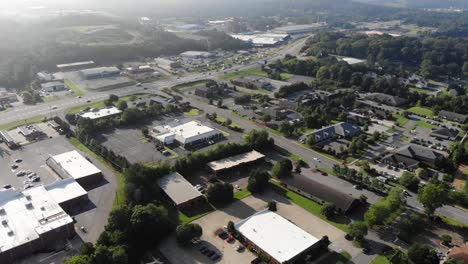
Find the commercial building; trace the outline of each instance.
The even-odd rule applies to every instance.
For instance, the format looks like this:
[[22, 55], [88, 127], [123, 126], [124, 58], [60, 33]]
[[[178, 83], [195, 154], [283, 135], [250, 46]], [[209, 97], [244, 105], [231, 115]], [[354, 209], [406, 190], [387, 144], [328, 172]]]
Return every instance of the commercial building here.
[[300, 137], [301, 142], [305, 142], [309, 137], [313, 137], [315, 143], [317, 143], [332, 139], [335, 137], [347, 138], [352, 137], [359, 134], [362, 130], [358, 126], [345, 122], [341, 122], [336, 124], [316, 130]]
[[182, 57], [193, 59], [205, 59], [210, 58], [214, 56], [212, 53], [204, 51], [187, 51], [180, 54], [181, 58]]
[[289, 25], [281, 27], [278, 27], [272, 30], [275, 33], [286, 34], [290, 35], [305, 34], [310, 33], [323, 28], [327, 26], [327, 22], [321, 22], [319, 23], [306, 24], [294, 25]]
[[457, 122], [462, 124], [466, 123], [468, 119], [468, 115], [460, 114], [459, 113], [442, 110], [438, 113], [439, 118], [446, 119], [450, 121]]
[[321, 244], [319, 239], [316, 238], [289, 221], [281, 216], [266, 209], [244, 219], [233, 226], [250, 245], [269, 259], [271, 263], [280, 264], [286, 263], [290, 264], [297, 263], [306, 263], [303, 260], [310, 252]]
[[19, 133], [24, 136], [27, 140], [36, 140], [44, 136], [45, 136], [45, 134], [42, 130], [41, 128], [34, 124], [30, 125], [28, 125], [22, 126], [18, 128]]
[[167, 126], [158, 126], [153, 128], [150, 134], [156, 141], [164, 145], [171, 145], [176, 143], [185, 147], [194, 147], [208, 143], [210, 141], [219, 139], [223, 137], [222, 133], [215, 129], [203, 124], [198, 121], [191, 121], [180, 125], [174, 126], [165, 125]]
[[102, 180], [102, 172], [95, 166], [78, 152], [76, 150], [68, 152], [58, 155], [49, 157], [46, 161], [46, 164], [59, 175], [62, 179], [72, 178], [76, 180], [80, 185], [86, 187], [98, 182]]
[[76, 71], [84, 69], [90, 68], [96, 65], [94, 61], [85, 61], [81, 62], [77, 62], [73, 63], [61, 64], [57, 65], [57, 68], [60, 70], [65, 72], [70, 71]]
[[75, 208], [83, 206], [88, 203], [88, 194], [86, 190], [73, 178], [68, 178], [66, 179], [59, 180], [43, 187], [48, 191], [49, 194], [65, 211], [70, 212]]
[[18, 147], [17, 143], [15, 141], [11, 135], [10, 135], [8, 131], [4, 130], [1, 130], [0, 133], [0, 137], [7, 146], [11, 149]]
[[176, 172], [173, 172], [158, 179], [158, 185], [170, 199], [177, 208], [181, 209], [189, 207], [201, 202], [205, 200], [202, 194], [180, 174]]
[[18, 102], [18, 98], [16, 94], [14, 93], [9, 92], [4, 88], [0, 88], [0, 105], [6, 105], [14, 102]]
[[93, 120], [108, 118], [110, 118], [121, 114], [123, 112], [114, 106], [110, 106], [112, 107], [108, 107], [97, 109], [92, 109], [86, 112], [80, 114], [79, 117], [83, 118], [87, 118]]
[[120, 70], [116, 67], [97, 67], [99, 68], [95, 68], [85, 69], [80, 71], [80, 75], [85, 79], [88, 80], [105, 78], [114, 77], [120, 76]]
[[172, 71], [178, 68], [182, 67], [182, 65], [180, 61], [175, 61], [163, 58], [155, 58], [155, 63], [161, 68], [170, 71]]
[[154, 72], [154, 69], [149, 65], [138, 65], [140, 66], [129, 67], [126, 69], [129, 73], [136, 74], [143, 73]]
[[258, 162], [263, 161], [265, 156], [263, 154], [254, 150], [249, 152], [241, 154], [227, 158], [211, 162], [207, 164], [208, 169], [214, 174], [217, 175], [231, 171], [235, 170], [238, 171], [241, 167], [244, 168]]
[[246, 77], [241, 77], [236, 79], [230, 80], [231, 84], [251, 89], [262, 89], [271, 90], [273, 87], [271, 83], [263, 78], [259, 77], [252, 76], [248, 76]]
[[287, 40], [290, 36], [288, 34], [268, 33], [263, 33], [261, 34], [239, 34], [231, 35], [231, 37], [241, 40], [245, 42], [251, 43], [252, 45], [260, 47], [273, 46], [280, 44]]
[[61, 240], [72, 238], [75, 234], [73, 220], [59, 205], [50, 194], [43, 186], [34, 188], [19, 192], [11, 189], [0, 191], [0, 263], [12, 263], [24, 257], [48, 248]]
[[65, 90], [65, 85], [63, 82], [59, 81], [52, 81], [54, 82], [50, 82], [42, 83], [41, 85], [41, 89], [45, 92], [52, 92], [61, 91]]
[[414, 144], [409, 144], [395, 150], [394, 152], [387, 155], [382, 158], [382, 162], [385, 164], [400, 168], [403, 168], [412, 171], [416, 170], [420, 165], [421, 162], [432, 167], [437, 157], [442, 156], [442, 154], [430, 148]]
[[295, 192], [313, 200], [319, 204], [323, 204], [327, 202], [333, 203], [336, 207], [338, 211], [346, 214], [352, 211], [358, 204], [358, 200], [348, 194], [342, 192], [338, 190], [322, 184], [303, 175], [299, 174], [293, 177], [284, 179], [281, 180], [281, 185]]

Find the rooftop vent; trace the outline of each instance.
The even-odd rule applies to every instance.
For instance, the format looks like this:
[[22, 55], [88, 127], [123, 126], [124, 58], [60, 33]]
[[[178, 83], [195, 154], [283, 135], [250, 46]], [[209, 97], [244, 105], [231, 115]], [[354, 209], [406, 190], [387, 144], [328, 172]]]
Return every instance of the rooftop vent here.
[[26, 195], [25, 198], [29, 201], [33, 200], [32, 199], [31, 195]]
[[0, 215], [5, 215], [6, 213], [5, 209], [2, 207], [0, 207]]
[[28, 209], [32, 209], [33, 207], [32, 203], [30, 202], [29, 202], [25, 204], [26, 208]]
[[13, 236], [14, 234], [13, 230], [10, 230], [7, 232], [8, 236]]
[[1, 225], [8, 226], [8, 222], [7, 219], [2, 219], [1, 223], [3, 224]]

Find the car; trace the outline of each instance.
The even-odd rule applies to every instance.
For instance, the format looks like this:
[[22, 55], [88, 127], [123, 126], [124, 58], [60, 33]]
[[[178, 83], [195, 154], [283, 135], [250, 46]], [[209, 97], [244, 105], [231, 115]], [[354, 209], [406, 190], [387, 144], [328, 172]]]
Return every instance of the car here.
[[34, 185], [30, 184], [26, 184], [28, 185], [25, 185], [24, 189], [28, 189], [34, 187]]
[[234, 242], [235, 240], [236, 239], [232, 236], [230, 236], [225, 240], [230, 243], [230, 242]]
[[237, 252], [241, 252], [245, 250], [245, 247], [242, 245], [237, 245], [235, 248]]
[[327, 176], [328, 174], [328, 173], [321, 171], [320, 170], [320, 174], [324, 176]]
[[345, 237], [346, 240], [351, 240], [349, 241], [353, 240], [353, 236], [349, 235], [351, 234], [346, 234]]
[[137, 83], [136, 85], [137, 87], [141, 87], [142, 85], [142, 83]]
[[40, 181], [40, 177], [36, 176], [34, 176], [34, 177], [30, 179], [34, 182], [39, 182]]
[[85, 227], [83, 226], [81, 226], [80, 229], [83, 233], [87, 233], [87, 231]]
[[218, 236], [220, 238], [223, 240], [226, 240], [229, 236], [227, 232], [223, 231], [219, 233]]
[[92, 101], [88, 99], [88, 100], [85, 101], [88, 103], [90, 103]]
[[16, 176], [19, 177], [24, 176], [26, 174], [25, 171], [20, 171], [16, 173]]
[[56, 106], [52, 106], [51, 108], [55, 110], [55, 109], [59, 108]]
[[205, 255], [211, 252], [211, 250], [207, 248], [206, 248], [202, 250], [201, 249], [201, 253], [204, 255]]
[[202, 252], [207, 249], [206, 246], [202, 246], [197, 249], [199, 250], [197, 251]]
[[215, 253], [211, 258], [212, 261], [215, 261], [219, 259], [220, 257], [221, 256]]
[[214, 251], [211, 251], [207, 254], [206, 255], [207, 257], [211, 257], [216, 254]]
[[355, 189], [360, 190], [363, 188], [359, 185], [354, 185], [353, 188]]
[[314, 161], [318, 161], [319, 163], [319, 159], [315, 157], [313, 159]]
[[31, 179], [32, 178], [36, 176], [36, 174], [37, 173], [31, 172], [27, 174], [27, 177]]
[[9, 184], [7, 184], [2, 187], [5, 189], [10, 189], [13, 187]]
[[12, 165], [11, 166], [12, 169], [17, 169], [18, 167], [18, 165], [16, 164], [14, 164]]
[[368, 248], [362, 248], [362, 253], [366, 254], [370, 253], [370, 249]]
[[242, 189], [238, 186], [240, 185], [236, 185], [233, 187], [237, 190], [241, 190]]
[[81, 96], [77, 96], [78, 99], [81, 99], [83, 97]]
[[252, 263], [250, 264], [259, 264], [263, 261], [261, 259], [257, 257], [258, 258], [256, 258], [250, 262]]
[[15, 163], [21, 163], [22, 161], [22, 159], [17, 159], [16, 158]]

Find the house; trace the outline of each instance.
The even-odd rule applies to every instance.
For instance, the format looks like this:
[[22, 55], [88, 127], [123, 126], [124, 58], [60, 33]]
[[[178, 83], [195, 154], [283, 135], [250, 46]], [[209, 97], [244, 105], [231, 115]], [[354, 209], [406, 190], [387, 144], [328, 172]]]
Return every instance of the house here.
[[458, 130], [445, 128], [440, 128], [432, 131], [430, 136], [437, 138], [435, 139], [451, 140], [451, 141], [455, 140], [458, 135], [459, 131]]
[[51, 92], [62, 91], [66, 89], [66, 88], [64, 83], [60, 81], [52, 81], [54, 82], [50, 82], [42, 83], [41, 85], [41, 89], [45, 92]]
[[468, 263], [468, 244], [462, 244], [464, 245], [456, 246], [452, 247], [449, 251], [447, 255], [448, 259], [452, 259], [454, 260], [461, 261], [461, 263]]
[[217, 175], [231, 171], [238, 171], [242, 168], [244, 168], [257, 163], [263, 161], [265, 156], [261, 153], [254, 150], [249, 152], [244, 153], [230, 157], [214, 161], [207, 164], [208, 169], [215, 175]]
[[381, 119], [379, 120], [387, 119], [389, 120], [393, 118], [392, 112], [379, 107], [373, 106], [370, 102], [357, 100], [357, 107], [354, 111], [356, 112], [372, 118]]
[[224, 91], [224, 88], [220, 86], [215, 82], [211, 83], [207, 83], [206, 86], [197, 87], [194, 93], [198, 96], [210, 99], [215, 97], [223, 95]]
[[306, 176], [299, 174], [292, 177], [286, 178], [281, 180], [281, 185], [285, 187], [290, 190], [309, 198], [322, 205], [327, 202], [332, 203], [335, 205], [338, 211], [346, 214], [352, 211], [358, 204], [358, 200], [346, 193], [341, 192], [337, 189], [322, 184]]
[[348, 112], [347, 118], [347, 122], [354, 124], [359, 126], [369, 124], [370, 120], [370, 118], [369, 117], [362, 114], [357, 113], [353, 112]]
[[157, 181], [159, 186], [178, 209], [183, 209], [204, 201], [204, 196], [191, 184], [186, 180], [183, 176], [176, 172], [173, 172], [160, 178]]
[[443, 155], [441, 153], [429, 148], [414, 144], [409, 144], [397, 149], [392, 153], [387, 155], [382, 158], [382, 163], [396, 167], [403, 168], [413, 171], [419, 167], [420, 163], [423, 163], [429, 166], [432, 166], [438, 157]]
[[336, 124], [316, 130], [305, 135], [301, 136], [300, 141], [305, 142], [309, 137], [313, 137], [315, 143], [318, 143], [327, 140], [333, 139], [335, 136], [343, 138], [347, 138], [352, 137], [359, 134], [361, 130], [358, 126], [345, 122], [341, 122]]
[[406, 99], [400, 97], [382, 93], [369, 93], [364, 96], [366, 99], [380, 103], [392, 106], [400, 106], [405, 104], [406, 103]]
[[294, 103], [294, 102], [288, 99], [283, 98], [279, 98], [281, 99], [278, 99], [278, 107], [284, 108], [287, 109], [293, 109], [295, 104]]
[[466, 123], [468, 119], [468, 115], [456, 113], [457, 112], [452, 112], [443, 110], [441, 111], [440, 111], [438, 115], [439, 117], [440, 118], [455, 122], [461, 123], [462, 124]]

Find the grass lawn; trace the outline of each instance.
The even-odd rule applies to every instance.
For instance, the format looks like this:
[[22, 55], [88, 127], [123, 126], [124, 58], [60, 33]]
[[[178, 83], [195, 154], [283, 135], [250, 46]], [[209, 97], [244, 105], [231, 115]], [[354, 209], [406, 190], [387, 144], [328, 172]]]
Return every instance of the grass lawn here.
[[330, 175], [335, 175], [333, 171], [329, 169], [322, 167], [318, 167], [317, 169], [321, 171], [325, 172]]
[[401, 115], [395, 114], [393, 114], [393, 116], [396, 120], [396, 122], [397, 122], [399, 126], [403, 126], [410, 120], [405, 117]]
[[10, 130], [15, 128], [19, 126], [37, 123], [43, 122], [47, 117], [45, 115], [42, 115], [38, 116], [21, 120], [20, 120], [2, 125], [0, 125], [0, 130]]
[[240, 190], [235, 192], [233, 198], [237, 200], [241, 200], [251, 195], [251, 194], [248, 190], [244, 190], [242, 189]]
[[172, 87], [172, 89], [179, 92], [180, 91], [190, 90], [198, 86], [204, 85], [209, 81], [205, 80], [197, 80], [199, 81], [195, 81], [182, 84], [178, 85]]
[[98, 160], [102, 163], [110, 170], [115, 174], [117, 181], [118, 186], [117, 187], [117, 191], [113, 206], [114, 208], [125, 204], [124, 187], [125, 182], [122, 173], [118, 172], [114, 167], [100, 156], [95, 153], [76, 139], [77, 138], [71, 137], [67, 139], [69, 140], [69, 142], [76, 148], [92, 156]]
[[430, 90], [424, 89], [413, 87], [409, 88], [410, 91], [415, 92], [422, 94], [427, 94], [431, 91]]
[[309, 199], [294, 192], [288, 190], [283, 187], [276, 181], [270, 180], [270, 182], [275, 191], [282, 195], [289, 200], [307, 211], [320, 218], [341, 230], [347, 233], [350, 231], [347, 225], [331, 221], [321, 214], [321, 210], [322, 206], [319, 204]]
[[268, 77], [268, 75], [267, 73], [262, 71], [260, 67], [254, 67], [256, 68], [252, 68], [234, 72], [226, 74], [221, 77], [221, 79], [225, 80], [238, 78], [240, 77], [253, 75], [258, 76], [264, 77]]
[[391, 262], [384, 256], [377, 256], [369, 263], [372, 264], [390, 264]]
[[179, 157], [179, 156], [176, 152], [169, 148], [170, 147], [165, 146], [165, 148], [164, 146], [165, 150], [166, 150], [172, 155], [168, 158], [175, 159]]
[[259, 94], [267, 95], [271, 94], [271, 92], [270, 90], [262, 89], [249, 89], [244, 87], [238, 86], [236, 86], [236, 90], [245, 94], [252, 94], [250, 95]]
[[179, 224], [182, 225], [187, 224], [200, 218], [210, 213], [212, 211], [204, 212], [203, 213], [193, 216], [190, 217], [179, 211], [178, 214]]
[[287, 73], [280, 73], [281, 78], [282, 80], [286, 80], [294, 76], [293, 74]]
[[[221, 124], [223, 124], [226, 120], [227, 119], [221, 116], [217, 116], [215, 120], [217, 122]], [[233, 122], [228, 126], [231, 128], [235, 128], [233, 129], [239, 128], [243, 128], [240, 125], [234, 122]]]
[[430, 129], [437, 128], [437, 126], [427, 123], [423, 120], [419, 120], [417, 121], [415, 126], [418, 127]]
[[431, 109], [422, 107], [419, 107], [415, 106], [417, 107], [413, 107], [406, 110], [407, 111], [418, 115], [432, 117], [434, 116], [434, 113]]
[[227, 119], [221, 116], [217, 116], [215, 119], [216, 122], [221, 123], [225, 122], [226, 120]]
[[64, 84], [73, 91], [76, 96], [82, 95], [84, 94], [82, 90], [77, 87], [72, 81], [68, 80], [64, 80]]
[[[90, 108], [100, 108], [105, 107], [104, 101], [105, 100], [101, 101], [92, 102], [78, 106], [72, 107], [65, 110], [65, 114], [72, 114], [77, 113], [85, 109]], [[136, 98], [142, 98], [148, 96], [148, 94], [133, 94], [135, 95], [131, 95], [122, 97], [119, 98], [119, 101], [129, 101], [136, 96]], [[117, 105], [117, 103], [114, 104]]]
[[201, 113], [199, 109], [193, 108], [189, 111], [188, 112], [184, 112], [185, 115], [190, 116], [196, 116], [200, 114]]
[[440, 215], [438, 215], [445, 223], [451, 226], [455, 227], [459, 227], [468, 228], [468, 224], [464, 223], [454, 219], [450, 218], [446, 216]]
[[296, 161], [303, 160], [301, 159], [303, 158], [298, 155], [291, 153], [288, 151], [276, 145], [275, 144], [274, 148], [277, 152], [284, 156], [289, 158], [294, 161]]

